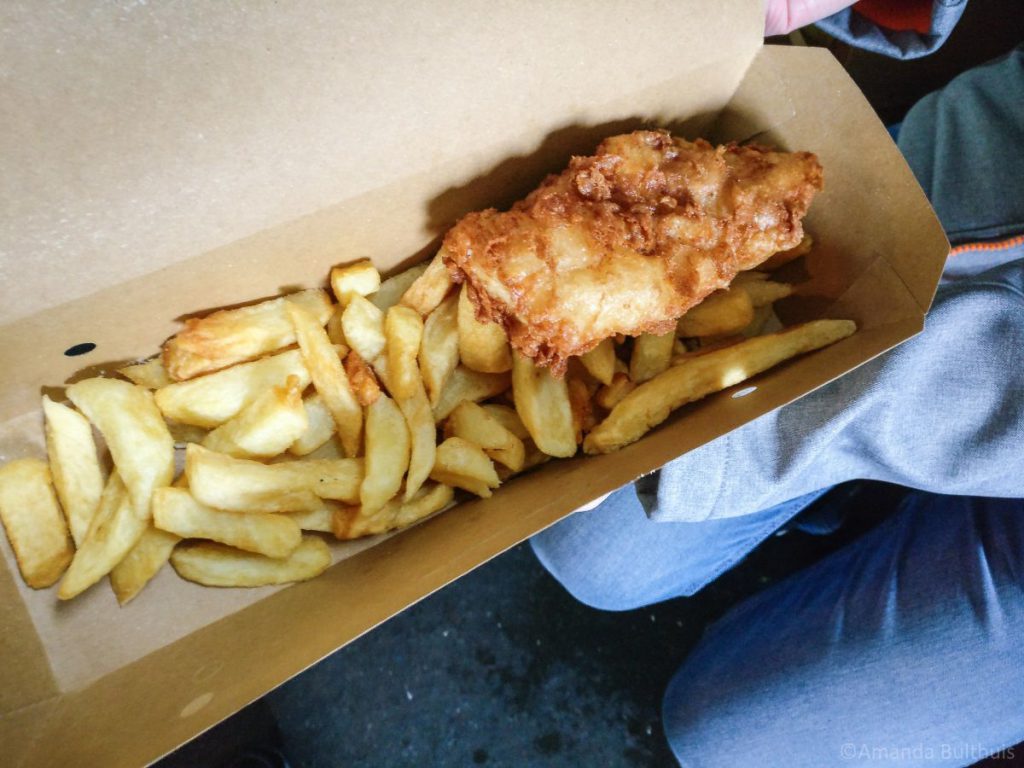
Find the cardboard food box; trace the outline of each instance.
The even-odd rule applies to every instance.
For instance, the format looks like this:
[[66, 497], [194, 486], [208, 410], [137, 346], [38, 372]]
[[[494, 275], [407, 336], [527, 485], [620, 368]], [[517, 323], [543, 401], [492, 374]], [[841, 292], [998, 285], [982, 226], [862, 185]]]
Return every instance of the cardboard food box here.
[[[120, 610], [105, 583], [67, 604], [24, 586], [4, 540], [1, 579], [0, 751], [6, 766], [138, 766], [161, 756], [401, 610], [600, 495], [827, 382], [920, 331], [948, 249], [936, 218], [880, 121], [835, 60], [824, 50], [762, 47], [762, 0], [572, 3], [480, 3], [452, 0], [441, 3], [164, 4], [148, 3], [8, 4], [3, 13], [2, 167], [3, 233], [0, 242], [0, 460], [42, 454], [41, 393], [155, 351], [182, 316], [324, 282], [331, 265], [367, 256], [386, 272], [430, 255], [445, 229], [466, 211], [513, 202], [575, 154], [590, 153], [602, 137], [643, 126], [664, 126], [683, 136], [757, 141], [818, 153], [826, 172], [826, 190], [816, 199], [806, 224], [819, 243], [807, 265], [817, 298], [786, 302], [787, 321], [822, 316], [853, 318], [861, 328], [855, 336], [757, 377], [755, 393], [738, 400], [726, 392], [686, 409], [636, 444], [611, 455], [554, 462], [509, 483], [491, 499], [470, 502], [394, 537], [336, 548], [337, 564], [312, 582], [281, 589], [216, 590], [185, 583], [166, 567], [134, 602]], [[65, 350], [83, 341], [97, 345], [86, 357], [66, 357]]]

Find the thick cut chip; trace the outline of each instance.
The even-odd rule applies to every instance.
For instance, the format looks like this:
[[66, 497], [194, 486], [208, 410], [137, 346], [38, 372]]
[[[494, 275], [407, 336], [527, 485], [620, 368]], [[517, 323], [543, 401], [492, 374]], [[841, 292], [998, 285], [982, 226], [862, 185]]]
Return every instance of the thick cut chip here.
[[671, 412], [685, 404], [739, 383], [790, 358], [831, 344], [854, 333], [857, 325], [847, 320], [819, 320], [796, 326], [774, 334], [752, 338], [726, 348], [698, 356], [677, 365], [629, 393], [585, 439], [583, 448], [588, 454], [608, 453], [637, 440], [652, 428], [665, 420]]
[[339, 508], [334, 511], [332, 521], [332, 531], [338, 540], [348, 540], [383, 533], [408, 526], [446, 507], [453, 501], [454, 493], [451, 487], [440, 484], [432, 484], [421, 488], [412, 498], [401, 502], [394, 498], [374, 513], [365, 513], [362, 507], [356, 506]]
[[[410, 459], [405, 484], [404, 498], [409, 501], [427, 478], [433, 466], [435, 457], [437, 431], [429, 401], [422, 380], [417, 385], [413, 395], [406, 398], [394, 398], [405, 418], [411, 441]], [[381, 356], [376, 362], [377, 370], [386, 386], [390, 388], [388, 373], [387, 356]]]
[[511, 370], [512, 365], [510, 344], [504, 328], [492, 321], [482, 321], [477, 318], [475, 308], [469, 296], [467, 287], [464, 283], [459, 294], [457, 316], [458, 328], [459, 355], [463, 364], [474, 370], [491, 373], [499, 373]]
[[151, 498], [153, 489], [171, 484], [174, 473], [174, 442], [150, 391], [130, 383], [113, 379], [91, 378], [70, 385], [67, 390], [68, 397], [101, 433], [110, 451], [114, 463], [129, 492], [136, 516], [143, 520], [149, 519]]
[[548, 369], [535, 366], [530, 359], [515, 352], [513, 360], [513, 372], [512, 381], [515, 406], [532, 439], [540, 450], [554, 457], [570, 457], [576, 453], [577, 446], [567, 383], [564, 378], [555, 378]]
[[362, 409], [355, 397], [337, 352], [333, 347], [323, 328], [318, 325], [310, 314], [297, 305], [289, 305], [288, 310], [296, 329], [296, 334], [303, 357], [315, 387], [335, 421], [342, 444], [347, 455], [351, 457], [358, 455], [360, 449], [363, 417]]
[[460, 437], [450, 437], [438, 446], [434, 467], [431, 473], [431, 479], [444, 484], [459, 487], [485, 498], [492, 496], [491, 489], [500, 486], [500, 480], [490, 459], [480, 447]]
[[413, 395], [421, 379], [417, 361], [423, 336], [424, 324], [420, 315], [410, 308], [402, 306], [394, 306], [388, 310], [385, 320], [386, 352], [388, 361], [389, 379], [389, 388], [393, 397], [406, 398]]
[[375, 404], [367, 408], [365, 474], [360, 491], [360, 502], [362, 507], [369, 514], [375, 512], [398, 493], [410, 459], [410, 437], [405, 418], [397, 405], [391, 398], [382, 395]]
[[610, 385], [615, 371], [616, 357], [613, 338], [607, 338], [598, 344], [595, 348], [584, 354], [579, 358], [584, 367], [592, 376], [603, 384]]
[[110, 478], [91, 526], [82, 544], [78, 549], [59, 587], [58, 598], [62, 600], [71, 599], [87, 589], [113, 570], [136, 544], [150, 524], [149, 519], [141, 519], [134, 512], [130, 493], [115, 470]]
[[356, 295], [351, 298], [342, 315], [342, 328], [348, 345], [365, 360], [372, 361], [385, 349], [384, 313], [364, 297]]
[[25, 583], [32, 588], [39, 589], [52, 585], [67, 568], [73, 557], [74, 549], [65, 520], [61, 513], [51, 482], [50, 470], [46, 463], [37, 459], [24, 459], [11, 462], [0, 468], [0, 516]]
[[423, 262], [404, 270], [386, 279], [382, 282], [378, 291], [369, 297], [371, 302], [383, 312], [400, 301], [402, 296], [408, 289], [427, 269], [429, 262]]
[[299, 545], [301, 538], [301, 530], [298, 524], [286, 515], [262, 513], [255, 514], [216, 510], [197, 502], [187, 490], [176, 488], [162, 488], [155, 493], [153, 504], [153, 524], [158, 528], [184, 538], [206, 539], [271, 557], [285, 557]]
[[333, 521], [334, 513], [341, 506], [325, 501], [319, 509], [304, 512], [286, 513], [287, 517], [295, 522], [301, 530], [333, 533]]
[[134, 598], [155, 575], [169, 559], [173, 549], [181, 539], [176, 535], [157, 529], [150, 523], [134, 546], [114, 568], [110, 573], [110, 581], [112, 589], [120, 605], [124, 605]]
[[736, 333], [748, 325], [754, 318], [754, 308], [748, 293], [738, 286], [713, 293], [701, 303], [692, 308], [680, 318], [677, 324], [677, 335], [687, 337], [713, 336]]
[[595, 395], [595, 401], [598, 405], [606, 410], [611, 410], [630, 392], [638, 386], [626, 373], [616, 372], [610, 385], [602, 386]]
[[185, 382], [176, 383], [155, 391], [156, 404], [168, 420], [210, 429], [214, 428], [233, 417], [268, 389], [285, 385], [290, 375], [298, 377], [300, 387], [305, 388], [310, 384], [310, 376], [299, 350], [291, 350], [256, 361], [242, 364]]
[[359, 490], [363, 476], [363, 459], [314, 459], [265, 464], [255, 461], [239, 459], [213, 452], [191, 443], [186, 450], [185, 472], [192, 495], [199, 501], [213, 508], [241, 512], [299, 512], [320, 509], [322, 497], [353, 503], [359, 500]]
[[137, 385], [154, 390], [169, 385], [172, 381], [163, 365], [162, 356], [157, 356], [148, 360], [119, 368], [117, 372]]
[[303, 434], [289, 447], [289, 452], [298, 456], [304, 456], [315, 451], [327, 442], [334, 435], [336, 428], [333, 418], [318, 394], [314, 394], [303, 401], [307, 419], [307, 427]]
[[416, 311], [424, 317], [431, 313], [445, 298], [453, 286], [453, 281], [439, 251], [423, 272], [410, 286], [403, 295], [399, 303]]
[[482, 449], [491, 459], [504, 465], [515, 472], [522, 468], [525, 458], [525, 448], [522, 440], [510, 431], [481, 406], [469, 401], [463, 401], [448, 418], [445, 435], [460, 437], [473, 443]]
[[333, 268], [331, 272], [330, 281], [332, 289], [336, 298], [341, 305], [346, 306], [353, 296], [367, 296], [377, 291], [381, 285], [380, 274], [369, 259], [364, 259], [350, 264]]
[[759, 265], [759, 269], [771, 271], [776, 269], [796, 259], [809, 253], [813, 246], [813, 239], [811, 235], [805, 233], [800, 243], [796, 246], [790, 249], [778, 252]]
[[172, 380], [182, 381], [260, 357], [296, 342], [295, 332], [287, 311], [289, 303], [307, 310], [322, 329], [334, 309], [325, 290], [315, 289], [295, 293], [249, 306], [215, 312], [205, 317], [187, 321], [186, 328], [164, 344], [163, 363]]
[[302, 402], [302, 390], [297, 377], [291, 376], [284, 387], [275, 387], [265, 392], [233, 418], [208, 434], [202, 442], [205, 448], [241, 458], [273, 457], [283, 452], [304, 434], [308, 426], [307, 414]]
[[458, 317], [459, 295], [451, 295], [426, 317], [419, 356], [419, 366], [431, 404], [436, 405], [440, 398], [446, 381], [459, 363], [459, 344]]
[[521, 440], [526, 440], [530, 438], [529, 433], [515, 409], [506, 405], [489, 403], [481, 406], [488, 414], [492, 418]]
[[204, 542], [177, 546], [170, 557], [172, 566], [182, 578], [202, 585], [218, 587], [253, 587], [282, 584], [307, 580], [315, 577], [328, 568], [331, 562], [330, 552], [325, 542], [316, 535], [304, 536], [298, 547], [285, 558], [272, 558], [211, 542]]
[[597, 423], [593, 411], [590, 391], [584, 381], [568, 373], [566, 377], [567, 381], [573, 420], [573, 426], [577, 443], [582, 443], [583, 435], [590, 431]]
[[365, 407], [373, 404], [381, 395], [381, 390], [373, 371], [369, 364], [354, 349], [344, 357], [344, 367], [352, 388], [360, 405]]
[[792, 295], [794, 288], [792, 284], [763, 280], [761, 281], [751, 281], [741, 285], [742, 290], [747, 293], [755, 309], [769, 305], [778, 300]]
[[53, 483], [75, 544], [79, 546], [83, 541], [98, 506], [104, 483], [91, 427], [87, 419], [75, 410], [51, 400], [45, 394], [41, 400], [46, 421], [46, 443]]
[[634, 339], [633, 347], [629, 367], [629, 376], [632, 381], [639, 383], [649, 380], [669, 367], [675, 340], [675, 332], [670, 332], [662, 335], [644, 334]]
[[474, 371], [460, 365], [449, 376], [438, 402], [433, 407], [434, 420], [439, 422], [447, 418], [457, 405], [466, 400], [478, 402], [505, 392], [511, 386], [511, 377], [509, 373], [491, 374]]

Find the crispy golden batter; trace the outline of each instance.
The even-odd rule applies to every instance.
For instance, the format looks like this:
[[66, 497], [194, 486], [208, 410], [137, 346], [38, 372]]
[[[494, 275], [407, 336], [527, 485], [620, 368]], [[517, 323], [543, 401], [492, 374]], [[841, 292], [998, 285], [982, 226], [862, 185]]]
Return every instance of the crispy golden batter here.
[[737, 272], [755, 267], [777, 252], [796, 246], [804, 236], [801, 221], [815, 193], [823, 187], [822, 169], [815, 156], [807, 152], [784, 153], [757, 146], [713, 146], [702, 139], [692, 143], [659, 131], [641, 131], [604, 140], [593, 156], [573, 158], [567, 170], [544, 181], [540, 187], [506, 213], [490, 209], [467, 215], [446, 235], [442, 255], [455, 281], [466, 281], [479, 318], [503, 323], [516, 350], [561, 375], [570, 356], [583, 354], [614, 334], [667, 333], [682, 314], [713, 291], [727, 286]]

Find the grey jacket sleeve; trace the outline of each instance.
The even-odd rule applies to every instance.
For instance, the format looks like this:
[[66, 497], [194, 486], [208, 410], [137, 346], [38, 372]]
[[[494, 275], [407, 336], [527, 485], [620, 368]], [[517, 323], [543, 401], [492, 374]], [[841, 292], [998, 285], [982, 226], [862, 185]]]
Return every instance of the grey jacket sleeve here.
[[855, 9], [849, 8], [817, 22], [817, 26], [834, 37], [848, 44], [897, 59], [909, 59], [922, 57], [938, 49], [946, 40], [960, 18], [966, 5], [966, 0], [936, 0], [933, 5], [931, 27], [927, 35], [911, 31], [895, 31], [882, 28], [856, 13]]

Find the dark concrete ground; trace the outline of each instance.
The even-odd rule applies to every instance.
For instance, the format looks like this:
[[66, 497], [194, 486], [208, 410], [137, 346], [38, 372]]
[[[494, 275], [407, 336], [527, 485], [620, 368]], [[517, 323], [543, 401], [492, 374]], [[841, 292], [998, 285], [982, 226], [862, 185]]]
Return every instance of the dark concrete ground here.
[[[826, 555], [874, 525], [901, 495], [900, 488], [867, 484], [845, 502], [851, 519], [838, 534], [814, 537], [796, 531], [769, 539], [737, 567], [694, 597], [626, 613], [603, 613], [578, 604], [539, 566], [526, 545], [518, 546], [338, 652], [159, 763], [160, 768], [253, 768], [278, 765], [283, 754], [294, 768], [408, 766], [662, 766], [675, 765], [661, 730], [660, 699], [670, 676], [708, 625], [745, 597]], [[1018, 0], [972, 0], [958, 30], [939, 54], [918, 62], [891, 62], [809, 34], [809, 41], [830, 46], [887, 122], [897, 122], [912, 103], [959, 72], [1002, 53], [1024, 40], [1024, 17]], [[833, 495], [819, 503], [836, 503]]]

